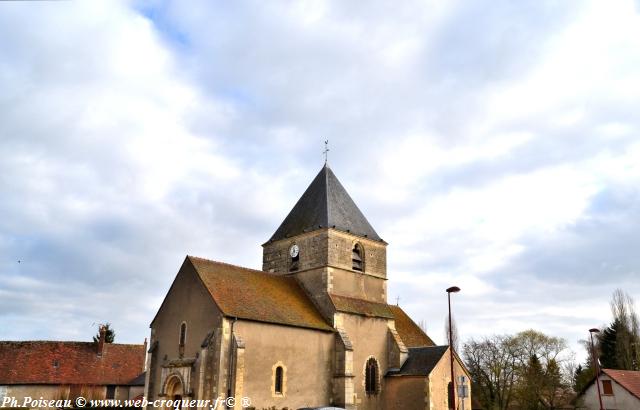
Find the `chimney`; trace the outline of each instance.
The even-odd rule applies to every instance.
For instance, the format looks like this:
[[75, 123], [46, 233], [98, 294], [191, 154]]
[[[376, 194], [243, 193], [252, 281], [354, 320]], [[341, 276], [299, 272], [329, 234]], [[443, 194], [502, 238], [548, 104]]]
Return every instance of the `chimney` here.
[[102, 356], [105, 342], [106, 338], [106, 328], [104, 325], [100, 325], [99, 330], [99, 337], [97, 351], [98, 356]]

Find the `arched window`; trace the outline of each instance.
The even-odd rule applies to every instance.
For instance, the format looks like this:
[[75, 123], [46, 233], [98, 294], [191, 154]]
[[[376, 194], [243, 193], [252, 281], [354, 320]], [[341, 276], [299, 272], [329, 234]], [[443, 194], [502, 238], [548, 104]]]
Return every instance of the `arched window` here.
[[352, 250], [352, 269], [360, 272], [364, 271], [364, 251], [362, 247], [359, 243], [356, 243]]
[[373, 358], [369, 358], [366, 363], [365, 370], [365, 391], [367, 395], [374, 395], [378, 393], [378, 366], [376, 360]]
[[278, 366], [275, 370], [275, 374], [274, 393], [282, 396], [283, 392], [283, 368], [282, 366]]

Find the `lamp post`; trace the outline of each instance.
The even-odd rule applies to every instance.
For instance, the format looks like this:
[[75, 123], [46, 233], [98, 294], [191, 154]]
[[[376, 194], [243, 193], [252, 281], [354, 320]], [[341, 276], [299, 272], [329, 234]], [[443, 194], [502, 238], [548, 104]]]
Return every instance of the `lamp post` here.
[[450, 358], [451, 385], [451, 391], [449, 392], [451, 400], [450, 407], [451, 408], [455, 409], [455, 388], [454, 365], [454, 349], [452, 337], [452, 326], [451, 303], [451, 293], [456, 293], [460, 291], [460, 288], [456, 286], [453, 286], [446, 289], [448, 296], [448, 309], [449, 317], [448, 315], [449, 327], [449, 336]]
[[596, 328], [591, 328], [593, 329], [589, 329], [592, 354], [592, 359], [594, 363], [595, 372], [596, 376], [596, 382], [598, 395], [599, 405], [600, 410], [603, 410], [603, 407], [601, 395], [599, 379], [599, 368], [598, 361], [596, 355], [593, 339], [593, 333], [600, 333], [600, 330]]

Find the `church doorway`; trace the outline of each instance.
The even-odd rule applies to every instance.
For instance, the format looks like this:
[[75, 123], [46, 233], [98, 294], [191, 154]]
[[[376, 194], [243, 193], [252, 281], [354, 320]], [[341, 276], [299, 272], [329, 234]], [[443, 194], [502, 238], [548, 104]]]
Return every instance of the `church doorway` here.
[[173, 407], [166, 407], [166, 410], [182, 410], [182, 401], [184, 394], [184, 389], [183, 384], [181, 380], [178, 376], [174, 375], [169, 377], [166, 384], [165, 391], [167, 400], [173, 400]]

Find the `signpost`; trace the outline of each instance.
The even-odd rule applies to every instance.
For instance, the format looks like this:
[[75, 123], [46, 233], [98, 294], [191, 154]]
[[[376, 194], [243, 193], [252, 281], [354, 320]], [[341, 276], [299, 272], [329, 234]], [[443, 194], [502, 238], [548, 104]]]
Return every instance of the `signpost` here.
[[457, 395], [460, 399], [461, 406], [461, 410], [465, 410], [464, 404], [465, 400], [463, 400], [469, 396], [467, 380], [466, 376], [459, 376], [458, 379], [457, 391]]

